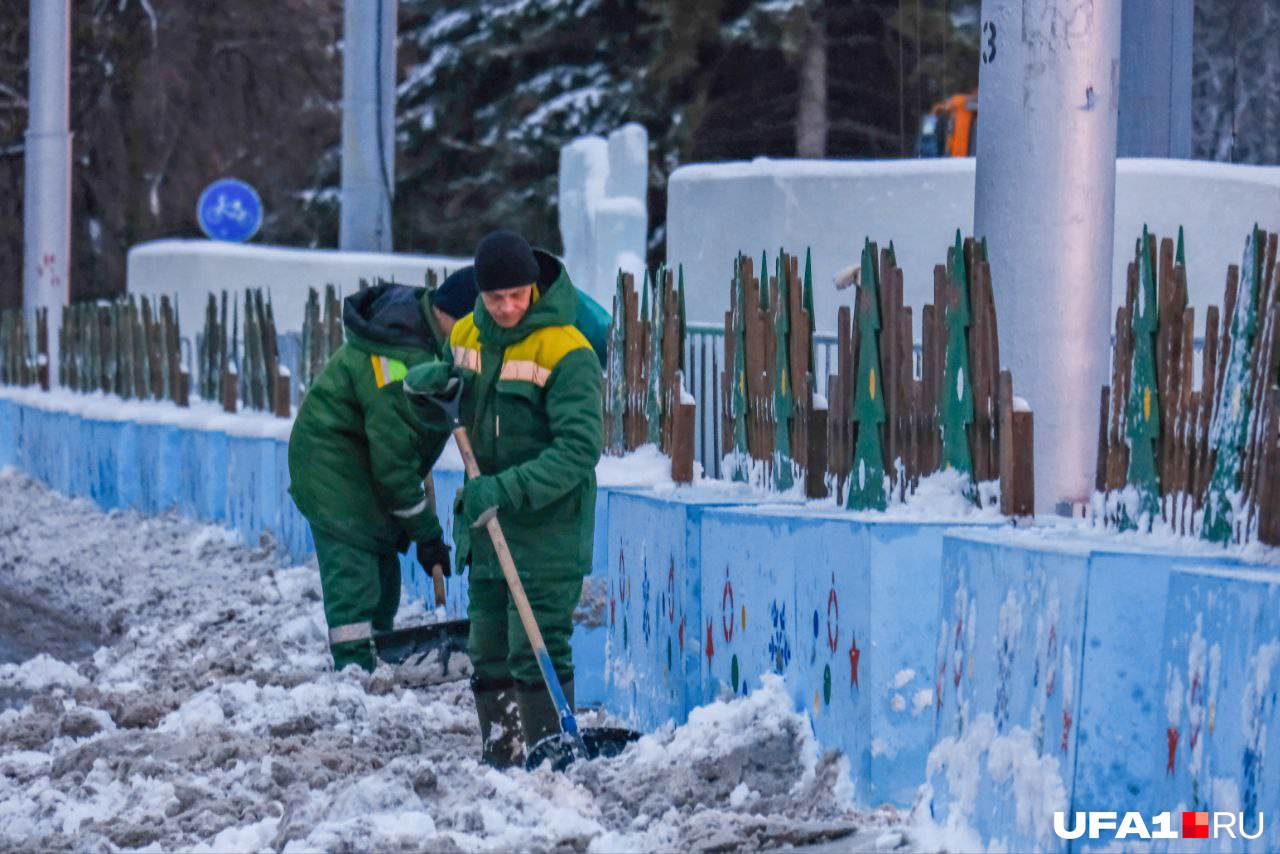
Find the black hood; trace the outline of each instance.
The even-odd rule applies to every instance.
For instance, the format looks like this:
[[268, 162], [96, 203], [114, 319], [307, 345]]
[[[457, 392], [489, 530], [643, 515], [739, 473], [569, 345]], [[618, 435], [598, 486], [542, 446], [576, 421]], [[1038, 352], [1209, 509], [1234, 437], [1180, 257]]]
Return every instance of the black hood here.
[[426, 289], [391, 283], [384, 283], [363, 290], [346, 298], [344, 305], [343, 321], [349, 331], [369, 342], [402, 347], [433, 349], [435, 344], [424, 317], [421, 300]]
[[558, 281], [563, 270], [563, 263], [552, 254], [544, 250], [534, 248], [533, 254], [539, 268], [539, 273], [537, 283], [539, 292], [544, 293]]

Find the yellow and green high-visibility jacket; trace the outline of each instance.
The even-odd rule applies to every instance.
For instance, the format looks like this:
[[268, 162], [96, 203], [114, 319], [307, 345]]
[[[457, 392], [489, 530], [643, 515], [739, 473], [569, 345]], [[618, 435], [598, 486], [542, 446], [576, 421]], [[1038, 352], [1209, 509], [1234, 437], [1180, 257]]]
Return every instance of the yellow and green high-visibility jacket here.
[[308, 391], [295, 420], [289, 442], [290, 494], [313, 527], [354, 546], [382, 553], [405, 548], [409, 542], [429, 539], [441, 535], [441, 526], [424, 493], [423, 480], [449, 437], [442, 429], [432, 429], [411, 414], [401, 386], [409, 367], [442, 359], [444, 354], [424, 289], [385, 283], [353, 295], [345, 300], [343, 317], [346, 339]]
[[[497, 325], [478, 300], [474, 313], [456, 323], [450, 338], [451, 358], [464, 374], [462, 416], [482, 474], [496, 475], [506, 497], [498, 516], [518, 569], [544, 577], [580, 577], [591, 570], [596, 494], [595, 468], [603, 449], [602, 378], [600, 363], [587, 338], [574, 325], [579, 305], [578, 296], [561, 263], [548, 253], [535, 251], [541, 270], [532, 305], [518, 324], [509, 330]], [[473, 576], [478, 579], [502, 577], [488, 533], [468, 528], [471, 520], [458, 519], [452, 527], [460, 565], [470, 552]]]

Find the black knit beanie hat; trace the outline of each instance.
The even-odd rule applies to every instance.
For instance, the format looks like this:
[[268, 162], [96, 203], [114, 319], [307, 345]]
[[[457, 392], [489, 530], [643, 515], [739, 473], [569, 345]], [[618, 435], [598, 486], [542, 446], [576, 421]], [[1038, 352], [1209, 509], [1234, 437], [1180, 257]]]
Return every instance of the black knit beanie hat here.
[[511, 289], [536, 283], [540, 269], [529, 244], [521, 235], [509, 230], [498, 230], [486, 235], [477, 246], [475, 260], [475, 273], [478, 289], [483, 292]]
[[476, 282], [475, 267], [467, 266], [452, 273], [436, 290], [432, 296], [431, 303], [433, 307], [456, 320], [464, 317], [473, 311], [478, 294]]

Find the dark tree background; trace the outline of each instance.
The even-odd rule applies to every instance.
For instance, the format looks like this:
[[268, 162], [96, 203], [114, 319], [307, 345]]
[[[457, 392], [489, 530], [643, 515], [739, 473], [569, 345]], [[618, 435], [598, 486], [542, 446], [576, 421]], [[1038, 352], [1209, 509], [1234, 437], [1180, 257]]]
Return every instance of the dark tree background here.
[[[943, 96], [976, 88], [977, 0], [400, 0], [395, 243], [397, 250], [467, 255], [483, 232], [499, 223], [520, 228], [536, 242], [557, 249], [556, 177], [559, 147], [572, 138], [638, 120], [650, 131], [651, 261], [663, 254], [666, 176], [681, 163], [770, 156], [864, 158], [910, 156], [920, 115]], [[72, 4], [73, 294], [77, 299], [122, 291], [128, 247], [153, 238], [199, 235], [194, 212], [200, 190], [215, 178], [234, 174], [258, 187], [268, 213], [258, 243], [335, 247], [338, 229], [342, 0], [77, 0]], [[1194, 134], [1196, 156], [1241, 162], [1278, 162], [1280, 153], [1280, 0], [1196, 0]], [[16, 305], [21, 298], [23, 137], [25, 131], [29, 0], [0, 0], [0, 308]]]
[[[320, 165], [339, 133], [341, 0], [223, 0], [193, 3], [188, 0], [79, 0], [72, 4], [70, 125], [73, 133], [72, 224], [72, 286], [74, 299], [123, 291], [128, 247], [155, 238], [200, 236], [194, 213], [200, 192], [214, 178], [231, 174], [257, 186], [268, 213], [259, 241], [312, 246], [322, 228], [307, 202], [324, 171]], [[22, 259], [23, 142], [27, 121], [26, 101], [29, 0], [0, 0], [0, 259], [0, 306], [20, 303]]]

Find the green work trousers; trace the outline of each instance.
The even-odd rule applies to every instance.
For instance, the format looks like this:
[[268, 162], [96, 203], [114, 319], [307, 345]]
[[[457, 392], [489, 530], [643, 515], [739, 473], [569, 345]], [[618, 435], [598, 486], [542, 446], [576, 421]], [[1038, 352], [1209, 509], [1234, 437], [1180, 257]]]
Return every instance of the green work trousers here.
[[400, 564], [397, 553], [373, 553], [312, 529], [320, 573], [331, 653], [336, 671], [354, 663], [371, 672], [377, 665], [372, 633], [391, 630], [399, 606], [401, 590]]
[[[468, 615], [470, 619], [469, 654], [476, 678], [487, 680], [514, 679], [518, 682], [542, 685], [541, 672], [504, 579], [478, 580], [472, 578], [468, 586], [469, 602]], [[582, 577], [577, 576], [551, 579], [524, 578], [524, 588], [558, 678], [563, 683], [572, 679], [574, 674], [570, 641], [573, 629], [573, 613], [581, 597]]]

